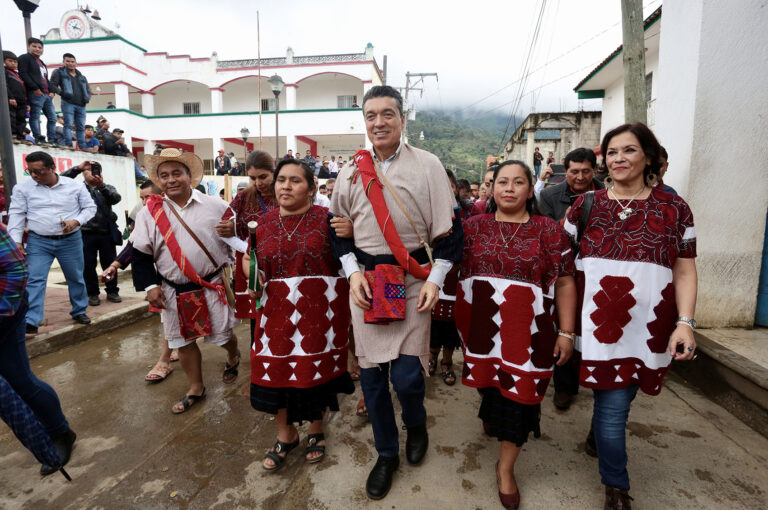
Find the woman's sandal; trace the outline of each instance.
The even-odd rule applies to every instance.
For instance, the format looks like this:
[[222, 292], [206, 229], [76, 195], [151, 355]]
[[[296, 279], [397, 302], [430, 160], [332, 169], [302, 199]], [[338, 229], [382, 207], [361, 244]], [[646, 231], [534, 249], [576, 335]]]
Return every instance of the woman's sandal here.
[[175, 362], [179, 361], [179, 358], [178, 349], [172, 349], [170, 357], [170, 362]]
[[147, 373], [145, 377], [145, 381], [149, 384], [155, 384], [159, 383], [163, 381], [173, 372], [173, 368], [169, 365], [164, 365], [159, 362]]
[[234, 383], [238, 375], [238, 369], [241, 359], [239, 352], [236, 358], [236, 362], [232, 365], [225, 361], [225, 368], [222, 374], [222, 379], [223, 383], [228, 384]]
[[[202, 393], [199, 395], [186, 395], [181, 399], [174, 404], [171, 409], [173, 414], [180, 414], [186, 412], [190, 408], [196, 404], [205, 397], [206, 393], [206, 389], [204, 387]], [[182, 405], [181, 409], [177, 409], [177, 403]]]
[[356, 414], [359, 417], [368, 417], [367, 407], [366, 406], [365, 402], [364, 397], [361, 397], [361, 398], [357, 405]]
[[439, 353], [435, 353], [431, 351], [430, 352], [430, 357], [428, 363], [428, 374], [429, 376], [433, 376], [435, 374], [437, 366], [437, 360]]
[[449, 386], [453, 386], [456, 382], [456, 376], [452, 369], [452, 363], [441, 362], [441, 368], [443, 368], [441, 375], [445, 384]]
[[[269, 466], [263, 463], [262, 464], [263, 469], [270, 471], [275, 471], [283, 465], [289, 453], [299, 445], [299, 436], [297, 439], [290, 443], [282, 442], [277, 440], [272, 450], [268, 451], [264, 460], [271, 459], [274, 465], [273, 466]], [[283, 457], [281, 453], [286, 453]]]
[[[318, 443], [325, 440], [324, 433], [319, 433], [315, 434], [309, 434], [307, 437], [307, 446], [304, 453], [306, 463], [316, 463], [321, 461], [325, 456], [325, 445], [319, 445]], [[320, 452], [320, 455], [309, 459], [308, 454]]]

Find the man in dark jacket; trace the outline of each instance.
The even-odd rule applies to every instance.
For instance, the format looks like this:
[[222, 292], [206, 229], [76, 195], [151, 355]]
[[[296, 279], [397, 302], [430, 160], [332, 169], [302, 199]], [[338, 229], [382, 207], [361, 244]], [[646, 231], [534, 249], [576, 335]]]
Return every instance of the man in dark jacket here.
[[64, 118], [63, 137], [66, 145], [71, 146], [71, 128], [74, 122], [76, 129], [76, 137], [79, 148], [83, 148], [85, 144], [84, 130], [86, 115], [86, 106], [92, 96], [86, 77], [76, 69], [76, 58], [70, 53], [64, 53], [63, 58], [63, 67], [56, 69], [51, 76], [50, 89], [61, 96], [61, 108]]
[[30, 127], [37, 143], [46, 143], [46, 138], [41, 133], [39, 119], [41, 112], [47, 117], [47, 143], [53, 144], [55, 140], [55, 128], [57, 120], [53, 99], [54, 93], [49, 89], [48, 74], [47, 66], [40, 58], [43, 53], [43, 44], [41, 40], [36, 38], [29, 38], [27, 42], [29, 52], [18, 58], [19, 66], [19, 74], [25, 84], [27, 95], [27, 102], [30, 107]]
[[[565, 171], [566, 179], [561, 183], [542, 190], [538, 204], [540, 213], [562, 223], [576, 198], [586, 192], [604, 188], [603, 184], [594, 177], [596, 162], [596, 157], [593, 151], [587, 148], [577, 148], [567, 154], [565, 158]], [[569, 362], [562, 366], [555, 365], [553, 380], [555, 385], [554, 404], [559, 410], [566, 410], [570, 407], [572, 398], [578, 391], [578, 360]]]
[[18, 73], [18, 61], [16, 55], [9, 51], [3, 51], [3, 57], [8, 96], [11, 128], [13, 136], [17, 139], [23, 141], [25, 140], [23, 130], [26, 125], [26, 90], [23, 81]]
[[[106, 269], [116, 258], [116, 246], [112, 233], [112, 229], [117, 227], [115, 223], [117, 217], [111, 207], [121, 201], [121, 196], [113, 186], [104, 184], [100, 168], [95, 175], [91, 170], [82, 170], [77, 166], [61, 174], [67, 177], [73, 178], [82, 173], [87, 188], [97, 208], [95, 216], [81, 227], [84, 259], [84, 266], [83, 275], [88, 295], [88, 306], [96, 306], [100, 304], [98, 275], [96, 271], [97, 261], [97, 253], [102, 270]], [[116, 274], [106, 285], [107, 300], [116, 303], [121, 302]]]
[[216, 175], [226, 175], [230, 173], [231, 169], [231, 162], [229, 158], [225, 155], [225, 151], [221, 148], [218, 152], [218, 155], [215, 159], [214, 164]]

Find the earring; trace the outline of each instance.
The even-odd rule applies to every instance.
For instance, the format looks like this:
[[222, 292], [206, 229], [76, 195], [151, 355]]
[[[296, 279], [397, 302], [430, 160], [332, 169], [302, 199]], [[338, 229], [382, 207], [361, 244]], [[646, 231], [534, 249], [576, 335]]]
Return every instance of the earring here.
[[604, 184], [607, 189], [611, 189], [613, 188], [615, 183], [614, 183], [613, 179], [609, 176], [606, 176], [603, 182], [604, 182]]
[[649, 173], [645, 180], [646, 180], [647, 185], [652, 188], [657, 186], [658, 184], [658, 178], [657, 174], [653, 173]]

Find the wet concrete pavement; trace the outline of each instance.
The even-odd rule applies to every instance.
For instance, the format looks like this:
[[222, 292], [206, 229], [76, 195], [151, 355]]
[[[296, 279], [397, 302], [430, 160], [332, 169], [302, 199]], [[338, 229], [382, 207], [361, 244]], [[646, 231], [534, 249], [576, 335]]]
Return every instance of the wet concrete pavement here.
[[[79, 437], [68, 470], [75, 480], [70, 484], [57, 474], [41, 480], [35, 460], [15, 439], [6, 427], [0, 428], [0, 508], [69, 509], [183, 509], [214, 508], [309, 509], [492, 509], [499, 508], [494, 471], [499, 443], [484, 436], [477, 416], [478, 392], [460, 385], [448, 388], [438, 376], [427, 380], [427, 407], [429, 415], [430, 450], [422, 466], [414, 468], [402, 462], [388, 497], [379, 502], [368, 501], [363, 490], [366, 477], [376, 458], [369, 423], [353, 413], [359, 394], [341, 397], [341, 412], [327, 416], [328, 457], [320, 464], [304, 464], [300, 448], [290, 454], [286, 465], [275, 474], [261, 469], [262, 456], [275, 440], [276, 428], [270, 417], [253, 411], [246, 396], [249, 377], [248, 362], [243, 362], [237, 383], [226, 387], [220, 380], [225, 351], [215, 346], [202, 346], [207, 396], [198, 406], [179, 416], [171, 415], [169, 406], [187, 390], [186, 380], [179, 364], [168, 380], [157, 385], [145, 385], [143, 377], [156, 360], [161, 329], [157, 317], [32, 360], [33, 370], [59, 392], [65, 412]], [[660, 397], [637, 396], [628, 425], [629, 465], [635, 509], [708, 508], [751, 509], [768, 507], [768, 441], [671, 373]], [[522, 494], [522, 508], [602, 508], [603, 497], [596, 461], [581, 451], [591, 412], [591, 395], [583, 390], [568, 413], [557, 412], [548, 397], [542, 405], [542, 438], [529, 440], [517, 463], [517, 478]], [[247, 323], [237, 327], [241, 351], [247, 352]], [[306, 425], [299, 430], [303, 439]]]

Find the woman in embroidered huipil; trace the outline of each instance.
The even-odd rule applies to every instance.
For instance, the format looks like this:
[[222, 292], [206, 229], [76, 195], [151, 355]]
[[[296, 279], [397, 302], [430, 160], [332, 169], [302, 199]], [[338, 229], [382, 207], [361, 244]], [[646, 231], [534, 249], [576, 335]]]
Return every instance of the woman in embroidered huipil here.
[[[271, 186], [273, 177], [274, 161], [270, 155], [263, 151], [252, 151], [246, 159], [246, 167], [250, 185], [247, 189], [237, 194], [233, 199], [217, 227], [217, 233], [222, 237], [231, 237], [235, 236], [244, 241], [248, 238], [248, 223], [253, 220], [260, 223], [263, 215], [278, 207]], [[252, 334], [255, 325], [254, 320], [258, 318], [258, 312], [255, 307], [255, 300], [250, 297], [247, 290], [247, 279], [245, 274], [240, 270], [243, 253], [236, 251], [237, 260], [235, 274], [235, 317], [240, 319], [247, 318], [251, 319]]]
[[[279, 431], [276, 444], [264, 460], [263, 467], [269, 471], [281, 467], [288, 452], [299, 445], [299, 436], [294, 424], [310, 421], [305, 457], [307, 462], [318, 462], [326, 454], [322, 418], [326, 409], [339, 411], [337, 393], [353, 394], [354, 386], [347, 370], [348, 332], [350, 322], [349, 299], [349, 285], [331, 248], [330, 214], [323, 207], [311, 205], [315, 189], [313, 173], [305, 163], [294, 159], [280, 161], [275, 172], [273, 187], [279, 208], [264, 215], [256, 231], [256, 256], [263, 283], [263, 313], [255, 332], [251, 358], [251, 405], [257, 410], [275, 415]], [[243, 258], [243, 271], [249, 271], [250, 257], [246, 254]]]
[[[606, 189], [594, 191], [594, 201], [578, 246], [577, 275], [583, 294], [580, 322], [581, 330], [577, 345], [581, 352], [580, 384], [594, 390], [593, 426], [601, 477], [606, 490], [606, 508], [616, 508], [629, 502], [625, 430], [631, 403], [639, 389], [650, 395], [658, 395], [671, 361], [692, 359], [696, 345], [693, 335], [697, 280], [695, 264], [696, 242], [692, 213], [683, 199], [659, 188], [660, 146], [652, 132], [642, 122], [619, 126], [605, 134], [601, 147], [610, 176]], [[578, 198], [564, 226], [575, 242], [583, 210], [583, 198]]]
[[554, 363], [565, 364], [572, 353], [576, 310], [576, 288], [573, 276], [575, 271], [571, 248], [564, 230], [557, 222], [538, 214], [535, 206], [533, 177], [529, 167], [521, 161], [506, 161], [495, 169], [489, 213], [471, 217], [465, 224], [465, 243], [456, 301], [456, 323], [463, 342], [464, 358], [463, 384], [479, 389], [483, 397], [479, 413], [488, 433], [501, 442], [497, 475], [500, 499], [505, 508], [517, 508], [521, 499], [514, 475], [514, 464], [530, 432], [539, 435], [540, 405], [553, 372]]

